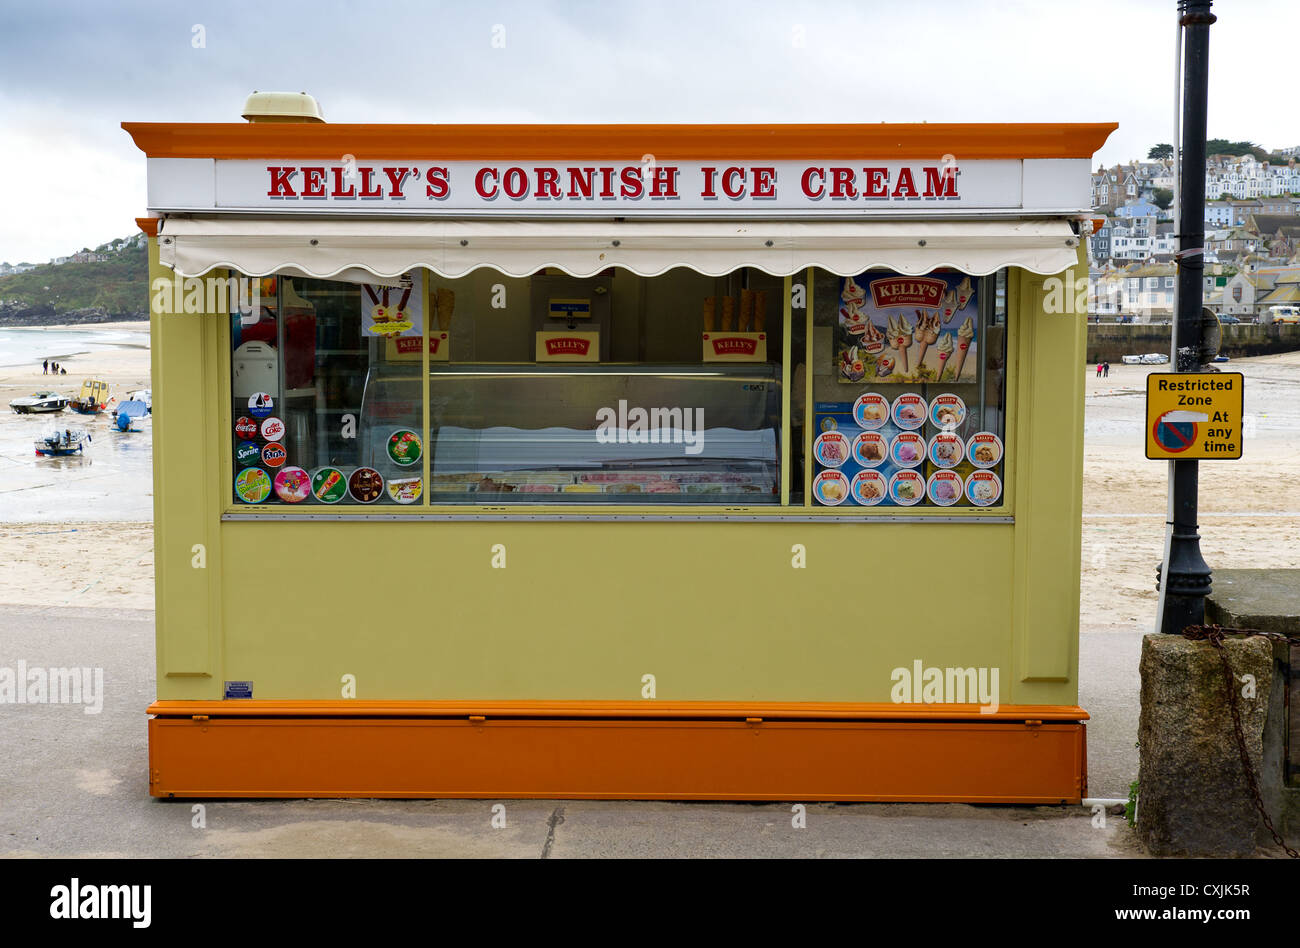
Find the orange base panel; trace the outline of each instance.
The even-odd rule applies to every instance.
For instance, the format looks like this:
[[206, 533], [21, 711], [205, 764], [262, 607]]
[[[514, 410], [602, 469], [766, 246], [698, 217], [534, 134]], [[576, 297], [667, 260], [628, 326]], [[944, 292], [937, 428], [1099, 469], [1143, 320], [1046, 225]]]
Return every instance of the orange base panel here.
[[808, 720], [572, 717], [536, 718], [333, 716], [302, 717], [193, 715], [154, 717], [149, 720], [150, 794], [165, 798], [291, 798], [314, 797], [629, 799], [889, 801], [1048, 804], [1078, 803], [1086, 793], [1085, 725], [1076, 720]]

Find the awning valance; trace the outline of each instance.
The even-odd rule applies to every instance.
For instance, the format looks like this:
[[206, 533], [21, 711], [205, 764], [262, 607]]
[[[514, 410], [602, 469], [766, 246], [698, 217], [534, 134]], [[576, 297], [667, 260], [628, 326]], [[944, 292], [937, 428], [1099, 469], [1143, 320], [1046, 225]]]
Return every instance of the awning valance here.
[[183, 276], [199, 276], [215, 268], [229, 268], [254, 277], [285, 271], [318, 278], [359, 280], [366, 273], [385, 280], [420, 266], [446, 278], [458, 278], [484, 266], [518, 278], [551, 266], [577, 277], [591, 276], [609, 267], [619, 267], [651, 277], [682, 266], [715, 277], [749, 266], [780, 277], [814, 266], [841, 275], [855, 275], [876, 267], [915, 276], [944, 266], [977, 276], [1017, 266], [1041, 274], [1058, 273], [1076, 264], [1079, 239], [1066, 220], [743, 222], [736, 221], [616, 222], [552, 220], [351, 220], [271, 219], [232, 216], [168, 218], [159, 226], [160, 261]]

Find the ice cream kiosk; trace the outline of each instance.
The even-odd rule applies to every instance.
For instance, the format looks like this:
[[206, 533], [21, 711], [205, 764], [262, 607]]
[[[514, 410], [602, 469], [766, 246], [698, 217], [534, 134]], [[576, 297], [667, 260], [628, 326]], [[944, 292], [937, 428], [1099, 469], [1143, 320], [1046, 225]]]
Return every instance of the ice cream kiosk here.
[[159, 797], [486, 797], [1075, 802], [1086, 794], [1085, 710], [1078, 706], [1078, 629], [1086, 262], [1082, 249], [1091, 159], [1115, 125], [342, 125], [323, 122], [311, 97], [252, 96], [242, 124], [124, 124], [147, 159], [153, 357], [157, 600], [157, 700], [148, 707], [150, 794]]

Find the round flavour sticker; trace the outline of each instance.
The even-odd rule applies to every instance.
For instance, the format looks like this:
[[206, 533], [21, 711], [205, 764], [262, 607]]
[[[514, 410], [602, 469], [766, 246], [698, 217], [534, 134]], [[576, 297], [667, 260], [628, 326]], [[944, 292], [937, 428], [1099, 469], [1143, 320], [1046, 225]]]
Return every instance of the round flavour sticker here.
[[925, 495], [926, 487], [925, 479], [919, 472], [912, 470], [903, 470], [895, 473], [889, 483], [889, 496], [897, 505], [910, 506], [918, 504]]
[[898, 466], [904, 468], [913, 468], [922, 464], [926, 456], [926, 442], [922, 436], [914, 432], [902, 432], [893, 439], [890, 448], [890, 459]]
[[259, 429], [258, 423], [253, 419], [242, 415], [235, 423], [235, 433], [240, 439], [248, 441], [254, 440], [257, 436]]
[[889, 453], [889, 444], [885, 437], [878, 432], [870, 431], [864, 431], [853, 440], [852, 459], [864, 468], [875, 468], [881, 465], [886, 459]]
[[970, 502], [976, 506], [985, 507], [995, 504], [1000, 497], [1002, 490], [1002, 482], [996, 473], [986, 470], [979, 470], [970, 474], [966, 480], [965, 487], [965, 493]]
[[271, 468], [278, 468], [285, 464], [287, 457], [287, 452], [281, 444], [273, 442], [264, 446], [261, 452], [261, 460], [264, 465]]
[[236, 494], [242, 502], [250, 504], [260, 503], [270, 495], [272, 487], [270, 476], [263, 469], [254, 467], [242, 470], [235, 479], [235, 490]]
[[268, 417], [261, 424], [261, 434], [263, 438], [268, 441], [279, 441], [283, 439], [285, 431], [285, 427], [282, 421], [276, 417]]
[[235, 455], [236, 461], [242, 467], [247, 467], [255, 465], [260, 461], [261, 455], [261, 451], [258, 445], [254, 442], [241, 442], [236, 448]]
[[855, 501], [860, 505], [871, 506], [881, 503], [888, 492], [888, 484], [884, 476], [877, 471], [871, 470], [862, 470], [855, 475], [850, 486], [851, 493]]
[[963, 460], [965, 447], [961, 437], [951, 432], [941, 432], [932, 438], [929, 445], [928, 454], [930, 461], [938, 467], [943, 468], [953, 468]]
[[422, 451], [421, 439], [414, 431], [407, 429], [399, 429], [391, 434], [387, 443], [387, 449], [390, 459], [395, 463], [402, 466], [408, 466], [416, 463], [420, 460]]
[[277, 473], [274, 480], [274, 489], [277, 496], [286, 503], [298, 503], [306, 499], [311, 491], [311, 479], [305, 470], [299, 467], [290, 466], [285, 468]]
[[836, 470], [821, 471], [813, 481], [813, 493], [821, 504], [832, 506], [839, 505], [846, 499], [849, 493], [849, 481], [844, 474]]
[[881, 395], [873, 393], [864, 393], [858, 397], [853, 406], [853, 417], [858, 426], [866, 430], [877, 430], [888, 422], [890, 414], [890, 405], [888, 399]]
[[961, 476], [954, 471], [946, 470], [940, 470], [931, 475], [927, 484], [927, 493], [931, 501], [940, 506], [952, 506], [961, 498], [963, 490], [963, 482]]
[[341, 500], [347, 491], [347, 480], [341, 471], [332, 467], [326, 467], [318, 470], [312, 475], [312, 494], [320, 503], [333, 504]]
[[256, 418], [264, 418], [270, 415], [274, 407], [274, 401], [271, 395], [264, 392], [258, 392], [250, 396], [248, 400], [248, 409], [250, 414]]
[[967, 457], [975, 467], [985, 469], [994, 467], [1001, 461], [1003, 454], [1003, 443], [997, 435], [991, 432], [980, 432], [971, 436], [967, 446]]
[[926, 421], [927, 413], [927, 401], [919, 395], [913, 394], [904, 394], [898, 396], [894, 401], [891, 414], [894, 422], [901, 429], [910, 431], [922, 427]]
[[353, 471], [348, 480], [349, 491], [354, 499], [361, 503], [371, 503], [380, 497], [384, 490], [384, 479], [376, 470], [366, 467], [362, 467]]
[[823, 467], [838, 468], [848, 459], [850, 448], [849, 439], [843, 434], [837, 431], [828, 431], [818, 435], [814, 443], [814, 454], [817, 460]]
[[967, 413], [967, 409], [963, 399], [954, 394], [941, 394], [933, 399], [930, 405], [929, 413], [931, 422], [936, 426], [945, 430], [952, 430], [958, 428], [964, 423]]
[[422, 479], [418, 477], [398, 478], [390, 479], [387, 484], [387, 491], [390, 498], [398, 504], [411, 504], [418, 501], [422, 493]]

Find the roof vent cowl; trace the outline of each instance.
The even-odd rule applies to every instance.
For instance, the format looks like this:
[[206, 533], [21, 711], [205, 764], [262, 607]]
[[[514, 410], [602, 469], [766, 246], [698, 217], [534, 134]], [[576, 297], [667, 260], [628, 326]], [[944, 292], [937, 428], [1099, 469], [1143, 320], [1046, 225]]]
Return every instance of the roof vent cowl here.
[[297, 93], [287, 92], [260, 92], [255, 90], [246, 100], [242, 113], [243, 118], [252, 123], [323, 123], [324, 119], [319, 105], [314, 97], [304, 92]]

